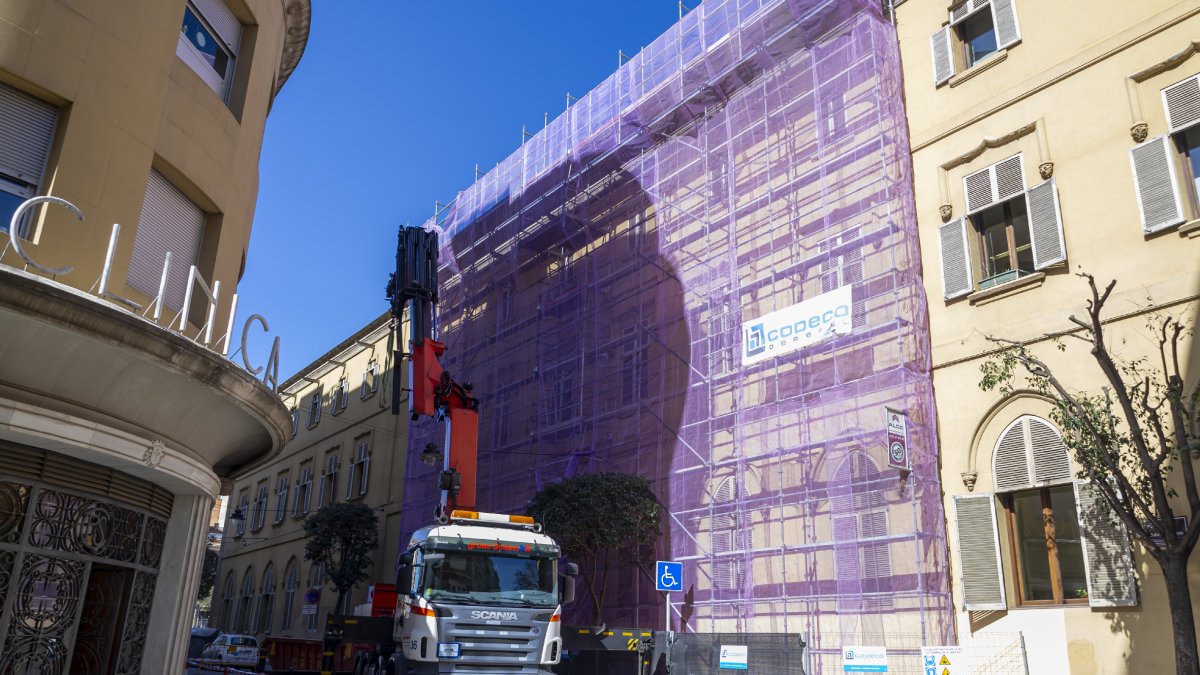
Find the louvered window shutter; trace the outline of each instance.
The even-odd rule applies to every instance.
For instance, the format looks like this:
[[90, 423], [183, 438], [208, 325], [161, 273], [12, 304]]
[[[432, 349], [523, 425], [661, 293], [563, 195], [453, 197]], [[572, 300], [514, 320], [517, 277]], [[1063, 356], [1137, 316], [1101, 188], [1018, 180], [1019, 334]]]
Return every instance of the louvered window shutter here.
[[992, 0], [993, 23], [998, 48], [1005, 48], [1014, 44], [1020, 40], [1020, 35], [1014, 0]]
[[236, 56], [238, 52], [242, 29], [242, 24], [228, 7], [223, 0], [192, 0], [196, 8], [229, 50]]
[[1065, 261], [1066, 257], [1063, 231], [1055, 179], [1053, 178], [1029, 189], [1026, 196], [1035, 269], [1041, 269]]
[[939, 238], [942, 266], [944, 297], [950, 299], [969, 293], [974, 289], [971, 271], [971, 261], [966, 230], [966, 220], [961, 218], [939, 226]]
[[963, 609], [968, 611], [981, 610], [1006, 610], [1006, 599], [1001, 569], [994, 501], [992, 494], [954, 496], [954, 500], [963, 593]]
[[1021, 194], [1025, 191], [1023, 155], [1018, 154], [964, 177], [964, 189], [967, 214], [976, 212]]
[[1168, 136], [1160, 136], [1132, 148], [1130, 154], [1143, 229], [1148, 234], [1183, 222], [1184, 218], [1179, 190], [1177, 186], [1175, 168]]
[[1165, 88], [1161, 92], [1170, 132], [1176, 132], [1200, 122], [1200, 74], [1199, 74]]
[[934, 69], [935, 85], [939, 85], [949, 80], [955, 73], [953, 54], [953, 39], [951, 26], [945, 26], [931, 36], [931, 41]]
[[997, 445], [993, 463], [993, 469], [997, 491], [1004, 492], [1032, 487], [1031, 481], [1025, 435], [1025, 424], [1023, 418], [1009, 426], [1002, 435]]
[[1042, 485], [1063, 483], [1072, 480], [1069, 452], [1058, 433], [1051, 425], [1035, 417], [1027, 417], [1030, 447], [1034, 468], [1033, 477], [1037, 484]]
[[835, 571], [837, 580], [854, 580], [861, 579], [861, 573], [859, 545], [858, 519], [856, 515], [835, 515], [832, 520], [835, 549]]
[[1083, 543], [1090, 606], [1097, 607], [1132, 606], [1137, 604], [1137, 588], [1131, 551], [1126, 529], [1102, 495], [1095, 487], [1085, 482], [1077, 482], [1074, 487]]
[[157, 296], [166, 252], [172, 252], [171, 264], [166, 286], [164, 302], [166, 306], [177, 311], [182, 309], [190, 268], [197, 260], [206, 218], [205, 213], [157, 171], [150, 170], [143, 206], [136, 233], [127, 281], [130, 286], [152, 297]]
[[[34, 186], [40, 184], [53, 137], [57, 121], [57, 108], [41, 100], [0, 83], [0, 173]], [[7, 228], [8, 223], [4, 222], [0, 227]]]

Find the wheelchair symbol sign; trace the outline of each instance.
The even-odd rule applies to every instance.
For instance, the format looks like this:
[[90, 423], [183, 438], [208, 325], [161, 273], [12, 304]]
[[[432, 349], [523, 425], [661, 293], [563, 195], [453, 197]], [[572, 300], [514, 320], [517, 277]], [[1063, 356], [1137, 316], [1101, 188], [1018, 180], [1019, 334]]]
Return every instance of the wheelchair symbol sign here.
[[656, 590], [661, 591], [678, 591], [682, 590], [682, 563], [669, 561], [657, 561], [656, 566]]

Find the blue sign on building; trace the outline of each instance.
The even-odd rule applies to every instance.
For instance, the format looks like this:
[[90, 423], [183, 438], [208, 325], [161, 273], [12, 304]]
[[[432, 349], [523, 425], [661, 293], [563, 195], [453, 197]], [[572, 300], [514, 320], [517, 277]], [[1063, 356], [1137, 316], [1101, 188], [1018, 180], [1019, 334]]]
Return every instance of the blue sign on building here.
[[682, 591], [682, 563], [669, 561], [657, 561], [655, 578], [656, 580], [656, 590], [661, 591]]

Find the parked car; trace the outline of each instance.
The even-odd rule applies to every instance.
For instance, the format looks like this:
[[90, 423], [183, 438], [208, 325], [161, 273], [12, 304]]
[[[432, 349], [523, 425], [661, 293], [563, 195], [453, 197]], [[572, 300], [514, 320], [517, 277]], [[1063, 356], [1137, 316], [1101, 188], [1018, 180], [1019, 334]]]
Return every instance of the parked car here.
[[221, 634], [209, 645], [202, 651], [201, 662], [208, 664], [214, 664], [244, 668], [248, 670], [258, 670], [260, 649], [257, 639], [250, 635], [227, 634]]

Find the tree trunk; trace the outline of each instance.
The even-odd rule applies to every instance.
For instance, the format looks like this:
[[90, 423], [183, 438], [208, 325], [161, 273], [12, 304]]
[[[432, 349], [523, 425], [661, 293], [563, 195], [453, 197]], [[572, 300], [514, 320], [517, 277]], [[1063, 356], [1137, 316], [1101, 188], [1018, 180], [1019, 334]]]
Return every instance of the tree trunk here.
[[1161, 562], [1166, 585], [1171, 617], [1173, 634], [1177, 675], [1195, 675], [1200, 672], [1200, 660], [1197, 653], [1196, 631], [1187, 572], [1187, 558], [1183, 556], [1172, 556]]

